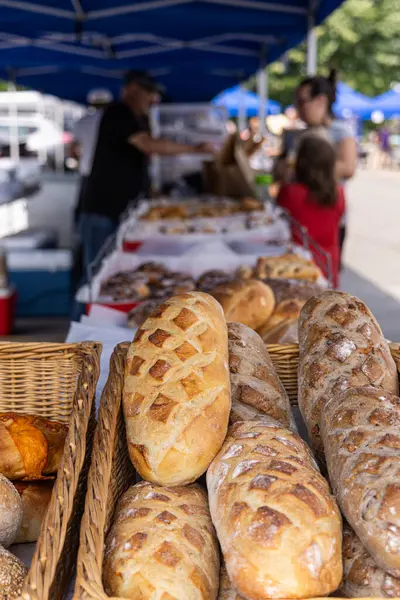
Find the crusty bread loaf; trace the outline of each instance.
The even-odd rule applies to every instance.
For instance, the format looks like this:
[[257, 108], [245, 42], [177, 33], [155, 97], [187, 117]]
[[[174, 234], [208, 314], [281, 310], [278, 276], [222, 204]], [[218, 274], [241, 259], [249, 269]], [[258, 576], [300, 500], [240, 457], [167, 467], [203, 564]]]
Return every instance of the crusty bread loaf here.
[[42, 481], [38, 482], [15, 482], [15, 486], [22, 500], [22, 521], [15, 539], [15, 543], [27, 543], [36, 542], [39, 538], [42, 522], [46, 513], [51, 497], [54, 481]]
[[287, 253], [280, 256], [270, 256], [260, 257], [257, 262], [254, 272], [254, 277], [262, 279], [273, 278], [296, 279], [303, 279], [314, 283], [321, 277], [322, 273], [315, 263], [311, 260], [302, 257], [293, 253]]
[[67, 429], [66, 425], [36, 416], [19, 414], [13, 412], [0, 414], [0, 473], [4, 474], [9, 480], [32, 480], [45, 478], [56, 473], [63, 452]]
[[230, 393], [227, 328], [222, 309], [216, 300], [207, 294], [199, 292], [189, 292], [170, 299], [158, 307], [139, 329], [128, 353], [123, 400], [129, 452], [134, 465], [144, 479], [163, 485], [182, 485], [192, 482], [204, 473], [222, 445], [226, 435], [230, 409]]
[[106, 592], [111, 595], [136, 600], [155, 598], [166, 600], [215, 600], [218, 591], [219, 571], [219, 555], [218, 546], [207, 503], [206, 492], [196, 484], [186, 487], [164, 488], [144, 481], [130, 488], [121, 499], [116, 511], [114, 523], [107, 537], [103, 569], [103, 580]]
[[270, 329], [276, 326], [289, 319], [299, 318], [301, 310], [305, 303], [305, 301], [297, 299], [288, 299], [283, 301], [276, 305], [274, 310], [271, 316], [268, 320], [258, 331], [261, 336]]
[[284, 301], [293, 299], [303, 301], [303, 304], [311, 297], [320, 293], [323, 291], [319, 285], [302, 279], [284, 279], [280, 278], [274, 279], [268, 278], [263, 281], [273, 290], [277, 306]]
[[384, 571], [377, 566], [356, 535], [346, 524], [343, 535], [343, 561], [344, 569], [343, 580], [341, 586], [341, 592], [346, 596], [350, 598], [374, 597], [377, 598], [391, 598], [400, 597], [400, 579], [394, 577]]
[[224, 564], [221, 565], [220, 580], [220, 584], [219, 591], [218, 600], [244, 600], [244, 598], [237, 593], [233, 587], [228, 575], [226, 568]]
[[341, 543], [342, 537], [340, 514], [326, 482], [318, 472], [309, 449], [296, 433], [280, 427], [278, 423], [267, 417], [255, 421], [237, 422], [230, 428], [226, 442], [208, 470], [207, 479], [211, 515], [220, 541], [229, 577], [235, 589], [248, 600], [263, 600], [267, 598], [301, 598], [327, 595], [338, 587], [342, 573]]
[[398, 393], [398, 380], [396, 366], [391, 356], [389, 347], [376, 320], [365, 304], [356, 297], [340, 292], [328, 291], [309, 300], [302, 309], [299, 324], [299, 389], [298, 402], [313, 445], [320, 458], [324, 459], [320, 433], [320, 422], [321, 410], [328, 399], [350, 387], [365, 385], [373, 385], [394, 393]]
[[267, 344], [291, 344], [298, 343], [298, 318], [289, 318], [281, 322], [272, 328], [263, 330], [260, 334], [264, 343]]
[[11, 482], [7, 478], [0, 474], [0, 544], [5, 547], [9, 546], [15, 541], [16, 535], [22, 520], [22, 505], [21, 500], [17, 491]]
[[260, 281], [253, 279], [246, 280], [237, 280], [220, 286], [211, 292], [215, 299], [216, 298], [223, 308], [226, 320], [229, 321], [242, 323], [255, 330], [268, 320], [273, 311], [275, 303], [274, 295], [272, 291], [267, 285]]
[[15, 556], [3, 547], [0, 544], [0, 600], [12, 600], [17, 598], [22, 592], [22, 588], [24, 580], [27, 574], [27, 570], [24, 564]]
[[400, 578], [400, 400], [397, 396], [369, 386], [358, 388], [352, 388], [330, 399], [322, 411], [321, 430], [327, 464], [333, 490], [344, 515], [378, 566]]
[[239, 323], [228, 323], [228, 332], [229, 364], [230, 371], [232, 407], [230, 421], [234, 422], [238, 420], [247, 420], [265, 414], [275, 419], [284, 427], [295, 428], [289, 401], [287, 394], [276, 372], [266, 347], [258, 334], [248, 327]]

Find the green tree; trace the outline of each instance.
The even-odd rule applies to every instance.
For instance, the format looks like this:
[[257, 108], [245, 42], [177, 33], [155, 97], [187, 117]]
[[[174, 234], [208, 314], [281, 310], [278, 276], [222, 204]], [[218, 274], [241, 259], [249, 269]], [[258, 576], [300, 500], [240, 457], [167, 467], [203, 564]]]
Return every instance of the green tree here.
[[[318, 46], [318, 73], [327, 74], [331, 68], [337, 68], [340, 79], [362, 93], [373, 96], [387, 91], [392, 83], [400, 81], [400, 0], [348, 0], [331, 15], [324, 24], [317, 28]], [[270, 96], [286, 105], [293, 101], [293, 90], [301, 77], [305, 76], [306, 47], [304, 42], [299, 47], [289, 51], [285, 59], [270, 66], [270, 79], [269, 90]]]

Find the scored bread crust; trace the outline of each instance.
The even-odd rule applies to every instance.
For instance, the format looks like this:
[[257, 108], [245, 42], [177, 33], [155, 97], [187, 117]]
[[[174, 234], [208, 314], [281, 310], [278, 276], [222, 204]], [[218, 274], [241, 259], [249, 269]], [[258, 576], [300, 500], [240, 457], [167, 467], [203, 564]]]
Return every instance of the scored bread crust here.
[[321, 421], [321, 429], [328, 469], [333, 490], [344, 515], [378, 566], [396, 577], [400, 576], [400, 399], [395, 395], [367, 386], [347, 390], [342, 394], [331, 399], [324, 408]]
[[342, 539], [341, 518], [327, 483], [316, 469], [312, 455], [304, 441], [295, 433], [283, 428], [271, 418], [264, 417], [259, 420], [235, 423], [229, 430], [226, 442], [208, 470], [207, 481], [211, 516], [221, 545], [229, 577], [235, 589], [248, 600], [263, 600], [267, 598], [301, 598], [327, 595], [338, 587], [342, 574], [341, 543]]
[[316, 264], [311, 260], [305, 258], [293, 253], [288, 253], [278, 256], [273, 256], [259, 257], [254, 272], [253, 276], [262, 279], [273, 278], [296, 279], [307, 280], [314, 283], [321, 277], [322, 273]]
[[254, 279], [238, 280], [218, 286], [212, 291], [212, 295], [216, 298], [223, 308], [226, 320], [233, 322], [239, 322], [255, 330], [257, 329], [271, 317], [275, 304], [275, 298], [271, 288], [262, 282]]
[[270, 416], [279, 422], [282, 426], [295, 429], [295, 425], [288, 397], [284, 388], [276, 372], [266, 346], [256, 332], [240, 323], [228, 323], [228, 340], [232, 406], [230, 418], [231, 422], [256, 418], [262, 414]]
[[343, 580], [341, 586], [341, 591], [346, 597], [353, 598], [371, 597], [378, 598], [396, 598], [400, 597], [400, 579], [394, 577], [384, 571], [377, 566], [354, 532], [348, 525], [344, 525], [343, 540], [343, 555], [344, 571]]
[[224, 564], [222, 564], [220, 574], [220, 584], [219, 591], [218, 600], [245, 600], [242, 595], [241, 597], [233, 587], [228, 575], [226, 568]]
[[221, 447], [226, 435], [230, 409], [230, 393], [227, 328], [222, 309], [216, 300], [207, 294], [199, 292], [190, 292], [171, 298], [157, 308], [137, 332], [128, 352], [123, 397], [123, 404], [129, 453], [135, 467], [144, 479], [163, 485], [183, 485], [194, 481], [204, 473]]
[[114, 522], [106, 541], [103, 569], [103, 579], [105, 590], [109, 595], [138, 600], [146, 598], [157, 598], [164, 600], [215, 600], [218, 592], [219, 568], [219, 550], [214, 528], [211, 521], [205, 491], [196, 484], [185, 487], [167, 488], [144, 482], [133, 486], [124, 494], [117, 507]]
[[356, 297], [342, 292], [328, 291], [309, 299], [301, 311], [299, 322], [299, 389], [298, 402], [310, 436], [312, 444], [320, 459], [324, 461], [320, 429], [320, 419], [323, 406], [332, 397], [351, 387], [370, 385], [398, 394], [398, 379], [396, 366], [391, 355], [389, 347], [375, 318], [363, 302]]

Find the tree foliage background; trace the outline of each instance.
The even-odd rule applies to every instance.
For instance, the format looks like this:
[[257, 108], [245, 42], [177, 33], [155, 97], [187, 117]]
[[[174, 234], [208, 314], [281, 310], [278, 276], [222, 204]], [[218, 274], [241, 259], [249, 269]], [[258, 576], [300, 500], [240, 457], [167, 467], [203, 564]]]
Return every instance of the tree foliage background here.
[[[359, 91], [372, 97], [388, 90], [393, 83], [400, 83], [400, 0], [348, 0], [328, 18], [326, 22], [317, 29], [318, 45], [318, 73], [327, 74], [331, 68], [336, 68], [340, 79]], [[279, 101], [285, 106], [293, 101], [293, 90], [300, 79], [305, 76], [306, 54], [306, 47], [304, 42], [301, 46], [288, 52], [284, 59], [270, 66], [269, 93], [270, 97]]]

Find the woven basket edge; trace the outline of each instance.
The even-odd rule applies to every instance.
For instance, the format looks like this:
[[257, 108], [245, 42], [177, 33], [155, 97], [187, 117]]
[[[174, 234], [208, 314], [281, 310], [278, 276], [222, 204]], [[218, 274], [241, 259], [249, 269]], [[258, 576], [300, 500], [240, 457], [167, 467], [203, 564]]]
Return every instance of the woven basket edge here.
[[[46, 516], [42, 524], [41, 531], [23, 589], [22, 595], [16, 600], [49, 600], [49, 589], [55, 574], [58, 562], [63, 546], [66, 524], [71, 516], [74, 508], [74, 500], [80, 472], [85, 459], [88, 426], [92, 415], [97, 382], [100, 372], [100, 357], [103, 345], [97, 341], [63, 345], [59, 344], [45, 344], [46, 348], [50, 347], [53, 352], [58, 350], [71, 351], [82, 355], [83, 367], [78, 383], [69, 423], [69, 427], [63, 454]], [[76, 454], [72, 457], [70, 451], [76, 451], [75, 439], [84, 447], [75, 481], [74, 467], [76, 460]], [[69, 478], [69, 491], [67, 499], [63, 494], [63, 484], [64, 478]], [[40, 348], [36, 348], [37, 344], [32, 343], [29, 350], [40, 353]], [[41, 579], [46, 570], [47, 583], [43, 583]], [[70, 502], [69, 511], [65, 510], [66, 502]], [[83, 398], [77, 398], [81, 389]], [[84, 423], [84, 435], [82, 435], [82, 423]], [[52, 540], [48, 544], [47, 533]], [[50, 561], [50, 573], [47, 569]], [[61, 514], [60, 519], [54, 517]], [[58, 476], [63, 471], [63, 477]]]
[[[117, 426], [117, 419], [122, 405], [115, 401], [116, 394], [112, 391], [115, 385], [122, 391], [126, 359], [129, 343], [123, 342], [115, 347], [110, 359], [110, 372], [102, 394], [94, 441], [91, 466], [89, 472], [84, 514], [81, 521], [80, 540], [77, 563], [77, 574], [73, 600], [104, 600], [109, 598], [102, 589], [101, 578], [102, 564], [98, 564], [91, 550], [94, 546], [102, 557], [104, 542], [104, 537], [103, 533], [107, 511], [103, 511], [101, 521], [97, 520], [94, 527], [93, 517], [96, 511], [95, 498], [101, 497], [102, 506], [106, 507], [108, 483], [111, 475], [113, 457], [107, 453], [105, 457], [101, 453], [101, 442], [106, 442], [107, 447], [113, 447]], [[101, 467], [104, 486], [100, 490], [96, 484], [96, 475]], [[90, 594], [84, 589], [90, 581], [91, 590]], [[98, 588], [94, 592], [93, 587]], [[90, 577], [85, 574], [91, 573]]]

